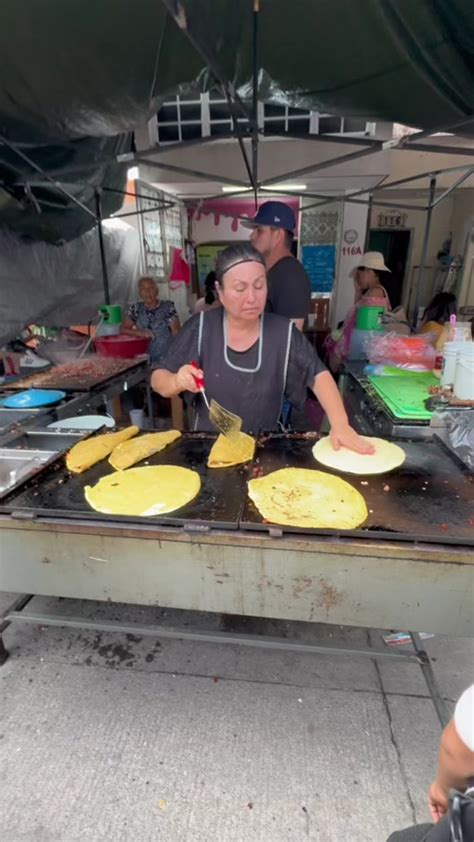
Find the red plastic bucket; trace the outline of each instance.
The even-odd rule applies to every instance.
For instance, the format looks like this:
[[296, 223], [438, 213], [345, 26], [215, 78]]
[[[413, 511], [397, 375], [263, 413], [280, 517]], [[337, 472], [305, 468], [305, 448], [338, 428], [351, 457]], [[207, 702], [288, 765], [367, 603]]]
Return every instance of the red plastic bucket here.
[[151, 340], [143, 337], [135, 337], [124, 334], [119, 334], [115, 336], [110, 336], [98, 337], [94, 340], [97, 353], [102, 356], [106, 357], [125, 358], [129, 359], [146, 354]]

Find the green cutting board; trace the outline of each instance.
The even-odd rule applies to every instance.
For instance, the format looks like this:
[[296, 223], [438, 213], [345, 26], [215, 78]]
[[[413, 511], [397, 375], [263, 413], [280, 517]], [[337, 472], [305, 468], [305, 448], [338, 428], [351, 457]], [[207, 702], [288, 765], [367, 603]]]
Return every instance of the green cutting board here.
[[405, 372], [401, 375], [386, 376], [370, 375], [368, 379], [384, 402], [396, 418], [403, 420], [430, 420], [433, 413], [426, 409], [424, 403], [429, 396], [429, 387], [439, 385], [439, 380], [430, 372], [423, 373]]

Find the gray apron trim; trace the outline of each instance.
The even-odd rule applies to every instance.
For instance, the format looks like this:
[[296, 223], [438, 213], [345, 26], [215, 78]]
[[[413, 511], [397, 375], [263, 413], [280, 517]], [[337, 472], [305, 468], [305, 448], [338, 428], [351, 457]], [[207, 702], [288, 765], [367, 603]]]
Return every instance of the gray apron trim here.
[[288, 369], [291, 344], [292, 337], [293, 323], [290, 321], [288, 329], [286, 352], [284, 368], [283, 377], [282, 400], [282, 406], [286, 386]]
[[254, 373], [260, 370], [262, 361], [263, 343], [263, 330], [264, 314], [262, 314], [260, 321], [258, 355], [256, 368], [245, 368], [237, 366], [230, 362], [228, 355], [227, 344], [228, 346], [227, 325], [227, 317], [224, 311], [223, 318], [224, 351], [224, 358], [227, 365], [234, 370], [246, 373]]
[[283, 423], [281, 418], [282, 414], [288, 370], [290, 350], [291, 346], [293, 324], [290, 320], [290, 322], [288, 330], [286, 352], [283, 375], [283, 379], [281, 399], [280, 410], [280, 414], [278, 422], [278, 426], [279, 430], [285, 432], [286, 430]]
[[203, 325], [204, 311], [201, 311], [199, 321], [198, 342], [198, 360], [200, 363], [200, 360], [202, 341]]
[[[202, 340], [204, 317], [204, 311], [201, 311], [199, 315], [198, 343], [198, 349], [197, 353], [199, 366], [201, 363], [200, 358], [201, 356]], [[196, 408], [196, 404], [199, 400], [199, 395], [197, 394], [194, 402], [193, 403], [192, 409], [194, 417], [193, 420], [193, 430], [195, 431], [199, 430], [198, 423], [199, 425], [199, 409]], [[200, 400], [202, 401], [202, 397]]]

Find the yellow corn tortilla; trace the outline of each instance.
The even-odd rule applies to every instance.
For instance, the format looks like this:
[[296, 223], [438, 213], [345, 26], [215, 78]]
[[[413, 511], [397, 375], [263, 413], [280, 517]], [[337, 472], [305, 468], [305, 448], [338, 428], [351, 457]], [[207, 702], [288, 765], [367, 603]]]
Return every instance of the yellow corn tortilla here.
[[255, 439], [243, 432], [239, 432], [238, 437], [234, 437], [230, 438], [223, 435], [219, 435], [211, 449], [208, 460], [208, 468], [226, 468], [246, 462], [252, 459], [255, 451]]
[[317, 470], [294, 468], [284, 468], [271, 473], [264, 477], [253, 479], [248, 482], [248, 494], [264, 519], [273, 523], [308, 528], [355, 529], [363, 523], [369, 515], [363, 496], [345, 480]]
[[115, 447], [109, 459], [111, 466], [117, 470], [123, 470], [131, 467], [135, 464], [162, 450], [174, 441], [181, 437], [181, 432], [174, 430], [170, 430], [161, 432], [146, 434], [122, 443]]
[[343, 472], [360, 475], [382, 474], [392, 470], [402, 465], [406, 458], [404, 450], [399, 446], [378, 437], [364, 437], [365, 440], [373, 444], [376, 451], [372, 454], [360, 454], [343, 447], [335, 451], [328, 436], [318, 441], [312, 451], [315, 459], [323, 465]]
[[85, 497], [93, 509], [104, 514], [146, 516], [160, 515], [178, 510], [193, 500], [199, 492], [201, 484], [199, 475], [194, 471], [183, 467], [163, 465], [164, 466], [146, 466], [112, 473], [102, 478], [93, 486], [85, 486]]
[[117, 445], [133, 437], [139, 432], [139, 428], [135, 426], [131, 426], [116, 433], [108, 433], [92, 437], [73, 446], [66, 456], [66, 466], [68, 470], [74, 473], [81, 473], [107, 457]]

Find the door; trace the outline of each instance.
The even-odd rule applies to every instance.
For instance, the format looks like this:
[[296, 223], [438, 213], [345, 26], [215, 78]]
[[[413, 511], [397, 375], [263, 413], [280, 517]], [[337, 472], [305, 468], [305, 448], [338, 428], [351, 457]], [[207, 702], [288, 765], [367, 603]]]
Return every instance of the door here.
[[407, 230], [395, 231], [384, 229], [371, 229], [369, 235], [367, 251], [378, 251], [383, 254], [387, 267], [391, 270], [391, 274], [387, 275], [383, 282], [389, 296], [392, 308], [393, 309], [401, 304], [403, 287], [406, 271], [411, 232]]

